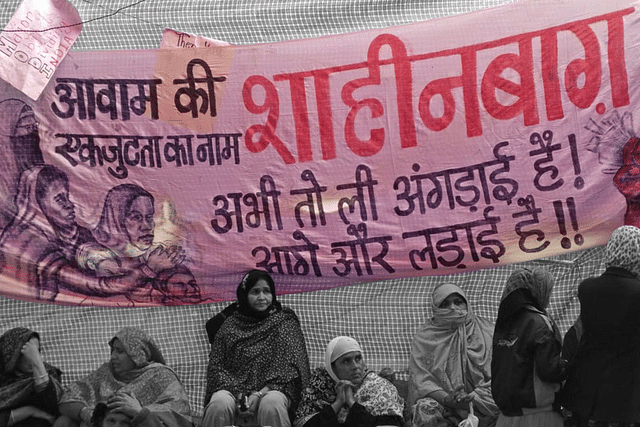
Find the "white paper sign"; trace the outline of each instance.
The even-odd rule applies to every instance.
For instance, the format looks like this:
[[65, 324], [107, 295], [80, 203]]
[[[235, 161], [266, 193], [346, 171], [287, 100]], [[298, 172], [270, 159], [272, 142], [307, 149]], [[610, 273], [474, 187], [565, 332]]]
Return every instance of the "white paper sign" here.
[[36, 101], [49, 82], [58, 66], [69, 51], [79, 35], [82, 27], [80, 17], [75, 7], [65, 0], [24, 0], [0, 35], [0, 77]]

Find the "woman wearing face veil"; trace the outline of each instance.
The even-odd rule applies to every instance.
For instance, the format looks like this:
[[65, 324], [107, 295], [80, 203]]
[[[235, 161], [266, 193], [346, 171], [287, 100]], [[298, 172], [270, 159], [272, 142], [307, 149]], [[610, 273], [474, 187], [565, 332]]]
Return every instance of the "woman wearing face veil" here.
[[437, 425], [456, 426], [462, 419], [467, 418], [471, 403], [482, 426], [494, 425], [498, 410], [491, 394], [491, 369], [493, 323], [475, 315], [469, 305], [467, 296], [463, 290], [454, 284], [442, 284], [432, 292], [432, 308], [433, 316], [415, 335], [413, 339], [409, 364], [410, 377], [409, 386], [409, 405], [412, 409], [414, 427]]
[[0, 338], [0, 427], [14, 426], [19, 427], [44, 427], [52, 424], [58, 414], [58, 400], [62, 393], [62, 388], [60, 384], [60, 370], [43, 361], [40, 351], [40, 337], [38, 333], [22, 327], [18, 327], [5, 332]]
[[302, 391], [308, 382], [309, 374], [309, 365], [305, 342], [297, 315], [290, 309], [277, 302], [274, 281], [268, 273], [258, 270], [252, 270], [245, 275], [237, 289], [237, 301], [206, 323], [211, 345], [211, 350], [207, 372], [207, 383], [203, 427], [221, 427], [235, 424], [236, 417], [253, 416], [259, 425], [277, 427], [291, 427], [291, 415], [298, 405]]
[[296, 413], [295, 427], [363, 427], [386, 426], [401, 426], [403, 422], [402, 416], [404, 401], [398, 394], [395, 386], [366, 367], [361, 347], [355, 339], [345, 336], [339, 336], [330, 341], [326, 349], [324, 367], [315, 369], [309, 386], [305, 390], [301, 403]]

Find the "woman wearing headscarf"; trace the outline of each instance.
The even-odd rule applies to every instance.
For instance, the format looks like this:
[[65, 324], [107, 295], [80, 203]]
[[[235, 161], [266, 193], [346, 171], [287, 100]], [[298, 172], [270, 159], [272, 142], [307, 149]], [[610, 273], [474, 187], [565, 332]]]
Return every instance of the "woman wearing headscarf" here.
[[498, 410], [491, 394], [491, 371], [493, 324], [489, 321], [474, 314], [464, 291], [454, 284], [446, 283], [435, 288], [432, 295], [432, 310], [433, 316], [415, 335], [413, 339], [409, 364], [409, 405], [412, 409], [414, 427], [431, 426], [438, 422], [456, 426], [468, 415], [472, 403], [475, 415], [479, 417], [482, 426], [493, 425], [497, 416]]
[[560, 413], [556, 396], [566, 375], [566, 363], [561, 357], [562, 342], [558, 328], [546, 312], [551, 297], [554, 281], [550, 273], [540, 267], [532, 269], [519, 269], [512, 272], [507, 281], [499, 308], [493, 340], [492, 379], [492, 394], [500, 410], [497, 427], [562, 427], [564, 422]]
[[40, 351], [40, 337], [38, 333], [23, 327], [18, 327], [5, 332], [0, 338], [0, 426], [42, 427], [51, 425], [58, 415], [58, 400], [62, 393], [62, 388], [60, 384], [60, 370], [53, 366], [43, 361]]
[[108, 407], [114, 411], [121, 412], [130, 417], [133, 425], [143, 427], [192, 427], [191, 412], [187, 394], [177, 374], [165, 364], [163, 355], [153, 340], [142, 330], [136, 327], [124, 327], [109, 342], [111, 353], [110, 360], [84, 378], [70, 384], [65, 390], [59, 406], [62, 416], [56, 422], [55, 427], [78, 426], [89, 426], [96, 406], [99, 402], [106, 402]]
[[294, 427], [350, 427], [399, 426], [403, 425], [403, 400], [398, 394], [395, 386], [366, 367], [361, 347], [355, 339], [345, 336], [339, 336], [330, 341], [325, 352], [324, 367], [314, 369], [310, 385], [306, 388], [300, 405], [296, 413]]
[[18, 189], [18, 185], [22, 172], [34, 166], [45, 164], [39, 144], [38, 124], [33, 109], [21, 100], [11, 98], [0, 101], [0, 168], [1, 172], [0, 177], [0, 231], [6, 226], [16, 213], [15, 197]]
[[568, 371], [568, 377], [562, 393], [562, 404], [572, 412], [578, 426], [629, 426], [640, 422], [640, 335], [640, 230], [634, 226], [622, 226], [612, 232], [605, 249], [605, 261], [606, 269], [602, 275], [584, 280], [578, 287], [578, 296], [581, 308], [580, 319], [582, 330], [579, 342]]
[[290, 427], [292, 414], [298, 405], [301, 394], [309, 379], [309, 365], [305, 342], [298, 317], [293, 310], [283, 306], [277, 301], [274, 281], [268, 273], [260, 270], [250, 270], [243, 278], [237, 289], [237, 301], [207, 323], [207, 330], [212, 344], [207, 372], [207, 381], [203, 427], [217, 427], [235, 424], [236, 417], [254, 416], [258, 424], [276, 427]]
[[28, 286], [32, 287], [31, 294], [33, 299], [53, 301], [63, 288], [83, 295], [102, 296], [126, 293], [136, 288], [138, 276], [111, 278], [100, 278], [86, 273], [80, 269], [76, 262], [76, 255], [79, 247], [94, 240], [90, 231], [76, 223], [75, 207], [69, 198], [69, 184], [67, 174], [52, 165], [42, 165], [26, 170], [21, 176], [16, 203], [18, 210], [15, 216], [0, 236], [0, 271], [8, 277]]
[[81, 268], [91, 271], [99, 277], [125, 276], [138, 273], [144, 274], [144, 284], [149, 286], [140, 286], [128, 295], [129, 299], [136, 301], [159, 303], [163, 305], [175, 304], [176, 299], [183, 303], [194, 303], [201, 302], [200, 291], [195, 279], [188, 268], [182, 264], [186, 256], [180, 246], [171, 245], [154, 244], [155, 214], [154, 198], [150, 192], [135, 184], [126, 183], [111, 188], [106, 195], [100, 219], [92, 233], [95, 240], [80, 247], [77, 256], [77, 261]]

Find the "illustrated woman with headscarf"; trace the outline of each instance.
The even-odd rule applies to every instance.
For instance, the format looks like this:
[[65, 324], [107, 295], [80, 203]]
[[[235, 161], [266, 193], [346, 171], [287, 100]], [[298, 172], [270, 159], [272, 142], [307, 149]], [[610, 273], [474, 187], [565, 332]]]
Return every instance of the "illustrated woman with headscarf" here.
[[494, 325], [489, 321], [474, 314], [464, 291], [456, 285], [445, 283], [435, 288], [432, 295], [432, 310], [433, 316], [415, 335], [413, 339], [409, 364], [409, 405], [412, 409], [413, 427], [431, 426], [437, 424], [456, 426], [468, 415], [472, 403], [475, 415], [479, 417], [481, 426], [493, 425], [498, 412], [491, 393], [491, 378], [492, 340]]
[[211, 346], [207, 375], [203, 427], [218, 427], [234, 425], [239, 418], [253, 417], [260, 426], [290, 427], [292, 415], [299, 404], [301, 394], [309, 379], [309, 364], [305, 342], [298, 317], [293, 310], [283, 306], [277, 301], [274, 281], [266, 271], [250, 270], [243, 278], [237, 289], [237, 301], [207, 322], [207, 329]]
[[562, 392], [562, 404], [572, 412], [578, 426], [606, 426], [613, 425], [622, 427], [640, 424], [640, 238], [640, 230], [634, 226], [622, 226], [613, 231], [604, 250], [606, 270], [599, 276], [586, 279], [578, 286], [578, 295], [581, 309], [580, 313], [581, 335], [568, 370], [568, 377]]
[[556, 396], [566, 375], [566, 363], [561, 356], [562, 343], [560, 334], [556, 325], [546, 312], [551, 297], [554, 281], [550, 273], [540, 267], [532, 269], [519, 269], [512, 272], [507, 281], [499, 308], [493, 340], [492, 379], [492, 394], [500, 410], [497, 427], [562, 427], [564, 422]]
[[324, 367], [315, 369], [309, 385], [304, 391], [301, 403], [296, 413], [294, 427], [354, 427], [399, 426], [403, 425], [403, 413], [404, 403], [393, 384], [367, 368], [362, 349], [355, 339], [345, 336], [339, 336], [330, 341], [325, 352]]
[[62, 394], [62, 387], [60, 383], [61, 373], [59, 369], [45, 362], [40, 351], [40, 335], [36, 332], [23, 327], [17, 327], [5, 332], [0, 338], [0, 426], [31, 427], [45, 427], [51, 425], [58, 415], [58, 401]]
[[39, 300], [53, 301], [61, 290], [67, 290], [84, 295], [93, 296], [105, 296], [126, 294], [132, 292], [137, 286], [143, 274], [105, 278], [99, 278], [80, 269], [76, 262], [77, 249], [82, 245], [94, 241], [90, 231], [75, 222], [75, 206], [69, 198], [69, 184], [67, 174], [52, 165], [43, 165], [30, 168], [22, 174], [16, 198], [17, 212], [13, 219], [0, 235], [0, 272], [5, 276], [25, 284], [33, 289], [32, 297]]
[[184, 250], [177, 246], [166, 246], [154, 244], [155, 213], [154, 200], [152, 194], [135, 184], [121, 184], [109, 190], [105, 198], [102, 213], [97, 226], [92, 232], [95, 241], [82, 246], [77, 254], [78, 262], [81, 267], [94, 272], [99, 277], [109, 277], [129, 274], [138, 270], [147, 276], [145, 282], [152, 286], [138, 288], [135, 293], [129, 295], [130, 299], [148, 301], [156, 300], [163, 304], [169, 304], [172, 298], [178, 299], [180, 303], [200, 302], [199, 288], [193, 276], [187, 267], [182, 264], [185, 258]]
[[22, 101], [17, 99], [7, 99], [0, 102], [0, 171], [3, 171], [0, 175], [0, 231], [7, 225], [16, 213], [15, 197], [22, 172], [34, 166], [45, 164], [39, 144], [38, 124], [33, 109]]

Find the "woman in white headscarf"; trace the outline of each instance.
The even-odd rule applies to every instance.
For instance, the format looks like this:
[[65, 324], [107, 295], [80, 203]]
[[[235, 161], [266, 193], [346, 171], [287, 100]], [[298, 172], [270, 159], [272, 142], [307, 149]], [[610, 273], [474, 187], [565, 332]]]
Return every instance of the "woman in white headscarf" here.
[[395, 387], [387, 380], [368, 370], [364, 361], [362, 349], [355, 339], [344, 336], [335, 337], [328, 345], [325, 354], [325, 366], [315, 370], [312, 375], [311, 383], [305, 390], [300, 404], [296, 413], [294, 427], [347, 427], [402, 426], [403, 399], [399, 396]]
[[497, 416], [497, 408], [491, 395], [491, 366], [493, 323], [474, 314], [464, 291], [454, 284], [445, 283], [435, 288], [432, 295], [432, 310], [433, 316], [415, 335], [413, 339], [409, 364], [410, 377], [408, 402], [412, 410], [414, 427], [429, 426], [436, 422], [448, 425], [456, 425], [469, 415], [470, 404], [473, 404], [474, 414], [480, 418], [481, 426], [493, 425]]

